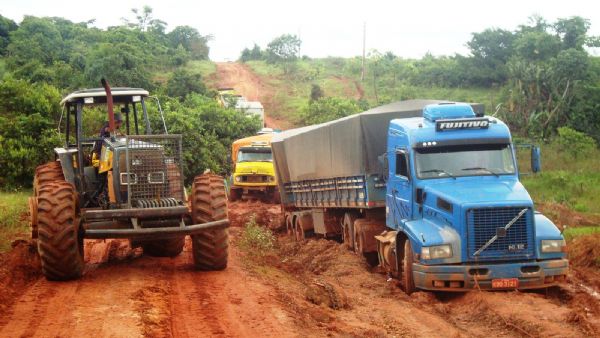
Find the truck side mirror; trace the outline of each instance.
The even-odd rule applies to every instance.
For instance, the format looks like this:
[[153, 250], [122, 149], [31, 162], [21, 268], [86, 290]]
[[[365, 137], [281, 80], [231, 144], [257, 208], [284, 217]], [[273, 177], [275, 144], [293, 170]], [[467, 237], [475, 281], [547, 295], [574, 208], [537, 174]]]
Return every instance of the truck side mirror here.
[[387, 156], [387, 152], [383, 154], [378, 156], [378, 161], [380, 165], [381, 169], [380, 176], [383, 181], [386, 182], [389, 174], [389, 162]]
[[541, 172], [541, 151], [539, 146], [532, 146], [531, 151], [531, 170], [534, 174], [535, 173]]

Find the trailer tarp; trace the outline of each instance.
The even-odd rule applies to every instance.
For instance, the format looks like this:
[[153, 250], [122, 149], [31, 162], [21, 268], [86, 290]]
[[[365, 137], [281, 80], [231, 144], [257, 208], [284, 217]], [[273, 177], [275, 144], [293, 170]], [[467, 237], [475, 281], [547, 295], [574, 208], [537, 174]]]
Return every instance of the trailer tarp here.
[[[399, 118], [421, 117], [424, 106], [449, 101], [431, 100], [406, 100], [392, 103], [374, 108], [364, 112], [321, 124], [294, 129], [274, 135], [271, 143], [279, 184], [295, 181], [352, 176], [377, 173], [381, 173], [381, 165], [377, 157], [386, 151], [387, 131], [391, 120]], [[483, 114], [483, 104], [471, 104], [476, 113]]]

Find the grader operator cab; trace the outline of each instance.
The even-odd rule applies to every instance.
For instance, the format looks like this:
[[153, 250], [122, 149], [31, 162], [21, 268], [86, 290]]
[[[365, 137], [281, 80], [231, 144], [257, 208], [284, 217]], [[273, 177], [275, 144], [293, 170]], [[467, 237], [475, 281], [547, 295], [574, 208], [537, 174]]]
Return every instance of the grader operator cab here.
[[[189, 200], [184, 188], [181, 135], [168, 134], [163, 118], [164, 134], [153, 134], [146, 104], [150, 93], [140, 88], [112, 88], [103, 80], [103, 88], [75, 91], [61, 101], [66, 114], [63, 118], [65, 141], [64, 147], [54, 149], [57, 160], [39, 166], [35, 172], [33, 195], [29, 200], [30, 218], [33, 238], [37, 238], [43, 273], [49, 280], [66, 280], [80, 277], [83, 270], [83, 238], [128, 238], [134, 246], [141, 246], [146, 254], [158, 256], [175, 256], [182, 252], [186, 235], [191, 235], [193, 256], [195, 267], [202, 270], [218, 270], [226, 268], [228, 255], [228, 236], [227, 199], [222, 176], [206, 173], [195, 177]], [[108, 137], [89, 137], [84, 134], [84, 123], [91, 120], [83, 111], [98, 105], [106, 106], [108, 113]], [[124, 123], [119, 134], [115, 127], [114, 103], [121, 105]]]

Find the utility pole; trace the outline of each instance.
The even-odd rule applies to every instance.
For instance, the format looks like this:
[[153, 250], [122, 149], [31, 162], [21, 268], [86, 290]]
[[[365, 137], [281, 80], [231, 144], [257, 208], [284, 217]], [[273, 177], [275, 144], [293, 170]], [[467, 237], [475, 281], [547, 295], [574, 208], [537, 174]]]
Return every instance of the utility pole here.
[[366, 22], [364, 22], [363, 25], [363, 44], [362, 63], [361, 78], [361, 82], [364, 81], [365, 74], [365, 70], [366, 44]]

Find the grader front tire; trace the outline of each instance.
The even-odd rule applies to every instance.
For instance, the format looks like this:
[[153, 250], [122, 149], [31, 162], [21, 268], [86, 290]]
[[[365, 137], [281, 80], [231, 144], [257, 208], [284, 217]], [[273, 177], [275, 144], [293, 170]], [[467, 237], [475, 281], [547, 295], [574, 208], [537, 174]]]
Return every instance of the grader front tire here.
[[[222, 177], [210, 173], [201, 175], [195, 178], [192, 189], [192, 219], [195, 224], [227, 219], [227, 196], [225, 190], [224, 182]], [[220, 228], [201, 232], [192, 236], [192, 247], [194, 263], [195, 267], [200, 270], [222, 270], [227, 267], [229, 242], [228, 229], [224, 228]]]
[[79, 278], [82, 274], [84, 266], [83, 253], [83, 242], [79, 226], [77, 204], [77, 196], [73, 186], [69, 183], [57, 180], [40, 184], [37, 200], [38, 218], [38, 251], [41, 259], [42, 271], [48, 280], [67, 280]]

